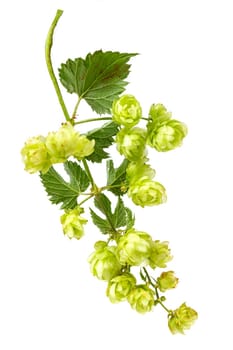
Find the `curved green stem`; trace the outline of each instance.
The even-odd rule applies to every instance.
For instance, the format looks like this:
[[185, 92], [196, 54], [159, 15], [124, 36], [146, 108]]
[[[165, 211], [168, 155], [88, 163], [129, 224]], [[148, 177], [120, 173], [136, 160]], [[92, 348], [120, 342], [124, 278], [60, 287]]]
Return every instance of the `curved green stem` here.
[[[80, 103], [82, 99], [80, 96], [75, 106], [72, 116], [72, 118], [75, 118], [76, 117], [78, 108]], [[80, 124], [78, 122], [74, 124]]]
[[170, 310], [159, 300], [156, 301], [170, 314], [172, 313], [172, 310]]
[[105, 120], [112, 120], [112, 117], [101, 117], [99, 118], [92, 118], [79, 121], [74, 123], [74, 125], [78, 125], [79, 124], [91, 122]]
[[53, 37], [54, 31], [60, 17], [62, 16], [63, 12], [62, 10], [57, 10], [55, 17], [52, 23], [48, 32], [45, 44], [45, 57], [48, 71], [53, 84], [60, 104], [64, 114], [66, 121], [71, 121], [71, 119], [68, 112], [62, 96], [61, 91], [56, 78], [52, 64], [51, 55], [51, 51], [53, 43]]

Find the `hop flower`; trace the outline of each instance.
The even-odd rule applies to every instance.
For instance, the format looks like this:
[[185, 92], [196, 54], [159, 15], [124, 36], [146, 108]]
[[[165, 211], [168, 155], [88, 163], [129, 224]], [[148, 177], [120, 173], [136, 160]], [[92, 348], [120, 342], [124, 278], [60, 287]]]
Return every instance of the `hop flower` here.
[[130, 95], [123, 95], [118, 99], [114, 101], [112, 106], [113, 120], [117, 123], [125, 126], [126, 127], [130, 128], [136, 125], [139, 121], [142, 115], [142, 111], [141, 107], [139, 103], [134, 96]]
[[79, 214], [84, 211], [80, 208], [74, 208], [76, 209], [67, 210], [67, 212], [62, 215], [60, 219], [63, 229], [64, 234], [68, 236], [70, 239], [73, 238], [80, 239], [84, 234], [84, 230], [83, 225], [87, 223], [86, 219], [79, 215]]
[[138, 312], [143, 314], [147, 312], [151, 311], [154, 305], [154, 293], [150, 288], [145, 285], [139, 285], [134, 288], [133, 288], [128, 296], [128, 301], [133, 309], [134, 309]]
[[51, 163], [50, 159], [45, 143], [45, 139], [41, 136], [36, 136], [38, 137], [33, 137], [28, 140], [25, 144], [21, 151], [22, 158], [25, 165], [25, 170], [32, 174], [38, 171], [41, 171], [42, 173], [46, 173], [50, 167]]
[[98, 278], [99, 279], [108, 281], [112, 279], [114, 277], [120, 274], [121, 269], [122, 267], [117, 259], [115, 252], [116, 247], [110, 247], [106, 246], [102, 248], [97, 246], [97, 250], [91, 254], [88, 260], [89, 261], [92, 274]]
[[166, 191], [163, 185], [158, 182], [153, 181], [147, 178], [142, 178], [137, 181], [129, 186], [128, 193], [128, 195], [136, 205], [140, 205], [141, 207], [158, 205], [163, 203], [166, 202], [167, 197], [166, 195]]
[[155, 170], [150, 167], [150, 165], [146, 164], [144, 159], [140, 159], [139, 161], [135, 162], [130, 162], [128, 166], [126, 171], [128, 180], [130, 184], [136, 183], [138, 181], [136, 180], [146, 179], [144, 178], [152, 180], [154, 178], [155, 174]]
[[155, 242], [154, 240], [152, 247], [152, 251], [149, 264], [153, 269], [157, 267], [164, 268], [166, 267], [167, 262], [171, 261], [172, 259], [172, 257], [170, 253], [170, 250], [168, 246], [168, 242], [164, 241], [164, 242], [157, 240]]
[[181, 146], [183, 139], [187, 134], [187, 128], [185, 124], [179, 121], [175, 120], [169, 120], [157, 128], [156, 127], [154, 128], [148, 127], [148, 136], [147, 143], [152, 147], [154, 147], [157, 151], [164, 152], [172, 150], [180, 146]]
[[134, 288], [136, 284], [136, 280], [134, 276], [130, 273], [126, 273], [115, 277], [109, 281], [106, 293], [112, 303], [115, 303], [126, 300], [127, 297], [132, 289], [133, 288]]
[[144, 157], [145, 156], [146, 132], [145, 130], [141, 128], [136, 127], [131, 129], [130, 130], [126, 128], [121, 129], [116, 136], [117, 148], [120, 154], [124, 155], [127, 159], [131, 161], [135, 161]]
[[163, 104], [153, 104], [150, 109], [149, 114], [150, 119], [149, 123], [152, 123], [154, 128], [155, 127], [158, 126], [165, 122], [166, 122], [171, 119], [171, 113], [167, 111], [167, 110]]
[[198, 317], [198, 313], [193, 309], [187, 306], [184, 302], [179, 308], [174, 311], [169, 315], [168, 326], [170, 330], [173, 334], [179, 333], [184, 334], [184, 331], [190, 329], [190, 328], [197, 319]]
[[76, 145], [76, 148], [74, 153], [73, 156], [80, 160], [83, 158], [88, 156], [94, 152], [95, 140], [90, 140], [84, 135], [79, 135], [79, 139]]
[[151, 254], [151, 251], [153, 243], [151, 236], [145, 232], [139, 231], [134, 230], [136, 229], [130, 229], [124, 234], [126, 235], [121, 236], [118, 242], [117, 248], [116, 252], [118, 259], [122, 265], [127, 264], [133, 266], [138, 266], [144, 264], [148, 264], [149, 259]]
[[71, 155], [79, 159], [89, 155], [94, 151], [94, 147], [95, 141], [93, 140], [88, 140], [85, 135], [80, 135], [74, 128], [71, 124], [67, 123], [67, 124], [62, 125], [60, 129], [56, 132], [50, 132], [46, 139], [46, 145], [49, 153], [51, 157], [52, 164], [65, 162]]
[[175, 288], [178, 282], [178, 278], [176, 277], [175, 276], [173, 271], [166, 271], [168, 272], [163, 272], [157, 280], [158, 284], [158, 287], [161, 292], [166, 292], [167, 290]]

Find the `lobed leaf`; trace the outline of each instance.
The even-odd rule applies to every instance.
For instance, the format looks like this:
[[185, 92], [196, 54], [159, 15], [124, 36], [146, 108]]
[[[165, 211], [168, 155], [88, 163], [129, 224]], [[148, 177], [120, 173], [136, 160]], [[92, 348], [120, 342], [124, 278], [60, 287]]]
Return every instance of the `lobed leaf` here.
[[85, 99], [86, 101], [96, 113], [100, 114], [109, 113], [114, 99], [118, 98], [121, 93], [125, 91], [125, 86], [128, 84], [125, 80], [129, 73], [130, 64], [127, 64], [131, 57], [138, 55], [134, 53], [133, 54], [114, 52], [110, 51], [104, 52], [101, 50], [97, 50], [93, 54], [89, 53], [85, 59], [77, 58], [74, 60], [69, 59], [66, 63], [63, 63], [59, 69], [59, 73], [60, 81], [69, 93], [76, 93], [81, 98]]

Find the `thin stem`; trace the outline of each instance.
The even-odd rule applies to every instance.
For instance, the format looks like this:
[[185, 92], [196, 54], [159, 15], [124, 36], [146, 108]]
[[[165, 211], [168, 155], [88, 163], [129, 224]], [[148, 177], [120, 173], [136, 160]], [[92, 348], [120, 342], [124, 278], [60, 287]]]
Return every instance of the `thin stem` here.
[[148, 280], [148, 281], [151, 285], [152, 286], [155, 288], [156, 288], [153, 282], [152, 282], [147, 270], [145, 269], [147, 268], [143, 267], [143, 270]]
[[51, 55], [51, 51], [53, 43], [53, 37], [54, 31], [60, 17], [62, 16], [63, 12], [62, 10], [57, 10], [55, 17], [52, 23], [48, 32], [45, 44], [45, 57], [48, 71], [53, 84], [60, 104], [65, 117], [66, 121], [71, 121], [71, 119], [68, 112], [62, 96], [62, 94], [56, 78], [52, 64]]
[[79, 121], [74, 123], [74, 125], [78, 125], [79, 124], [91, 122], [105, 120], [112, 120], [112, 117], [102, 117], [100, 118], [92, 118]]
[[95, 195], [93, 194], [90, 195], [79, 203], [79, 207], [80, 206], [90, 199]]
[[92, 185], [92, 190], [96, 190], [97, 189], [97, 185], [95, 183], [91, 173], [87, 162], [85, 158], [82, 161], [83, 164], [86, 171], [88, 177]]
[[[80, 103], [82, 99], [82, 97], [79, 97], [79, 98], [75, 106], [72, 116], [72, 118], [75, 118], [76, 117], [78, 108]], [[74, 124], [80, 124], [78, 122]]]
[[170, 310], [159, 300], [156, 301], [159, 303], [170, 315], [172, 311], [173, 310]]

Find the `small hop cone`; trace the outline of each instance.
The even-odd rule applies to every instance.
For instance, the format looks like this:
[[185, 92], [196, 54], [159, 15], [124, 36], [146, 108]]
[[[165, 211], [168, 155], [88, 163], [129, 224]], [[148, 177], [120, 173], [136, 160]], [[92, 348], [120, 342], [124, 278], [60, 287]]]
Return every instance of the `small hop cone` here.
[[112, 247], [104, 246], [101, 249], [100, 245], [99, 245], [96, 250], [90, 256], [88, 260], [90, 264], [90, 268], [93, 275], [97, 277], [98, 279], [108, 281], [112, 279], [114, 277], [120, 274], [121, 270], [122, 267], [117, 258], [115, 253], [116, 247]]
[[146, 153], [146, 148], [145, 150], [146, 142], [146, 132], [145, 130], [141, 128], [136, 127], [131, 129], [124, 128], [120, 130], [116, 136], [117, 149], [119, 153], [125, 156], [125, 158], [131, 161], [135, 161], [138, 159], [144, 158]]
[[171, 113], [167, 111], [167, 110], [163, 104], [153, 104], [150, 109], [149, 114], [149, 119], [148, 127], [149, 129], [151, 128], [153, 129], [159, 126], [165, 122], [169, 121], [171, 118]]
[[109, 281], [108, 286], [106, 292], [106, 294], [109, 298], [112, 303], [117, 303], [126, 300], [128, 295], [135, 286], [136, 284], [136, 280], [134, 276], [129, 273], [125, 273], [123, 274], [115, 277]]
[[133, 185], [135, 183], [139, 180], [141, 180], [146, 179], [151, 180], [154, 178], [155, 174], [155, 170], [150, 167], [151, 166], [145, 163], [145, 159], [141, 159], [138, 161], [134, 162], [130, 162], [128, 166], [126, 171], [127, 175], [127, 179], [129, 183], [129, 184]]
[[154, 305], [154, 293], [150, 288], [145, 285], [139, 285], [132, 289], [132, 290], [128, 296], [127, 300], [133, 309], [142, 314], [146, 313], [151, 311]]
[[176, 287], [178, 283], [178, 279], [175, 275], [173, 271], [165, 271], [167, 272], [163, 272], [157, 280], [158, 284], [158, 287], [161, 292], [165, 292], [170, 289], [172, 289]]
[[124, 234], [126, 235], [121, 236], [118, 242], [116, 253], [119, 261], [123, 265], [127, 264], [133, 266], [147, 265], [148, 264], [151, 253], [153, 242], [151, 236], [145, 232], [139, 231], [134, 230], [136, 229], [130, 229]]
[[143, 179], [140, 179], [134, 183], [130, 184], [128, 191], [128, 196], [132, 199], [133, 203], [142, 207], [159, 205], [165, 203], [167, 199], [166, 190], [164, 186], [158, 182], [145, 178], [141, 178]]
[[74, 128], [71, 124], [67, 123], [67, 124], [62, 125], [60, 129], [56, 132], [50, 132], [46, 139], [46, 145], [51, 158], [51, 161], [53, 164], [58, 163], [62, 163], [66, 161], [71, 155], [79, 159], [80, 159], [93, 153], [95, 141], [93, 140], [88, 140], [85, 135], [80, 135]]
[[172, 255], [171, 255], [167, 240], [162, 242], [158, 240], [157, 240], [153, 242], [152, 250], [150, 258], [149, 264], [153, 269], [157, 267], [161, 268], [165, 268], [166, 267], [168, 262], [172, 260]]
[[71, 239], [73, 238], [80, 239], [84, 234], [84, 230], [83, 225], [87, 223], [87, 220], [81, 216], [80, 215], [80, 214], [83, 210], [80, 208], [76, 208], [74, 209], [68, 210], [61, 216], [60, 220], [63, 228], [63, 232], [67, 237]]
[[25, 165], [25, 170], [31, 174], [40, 171], [44, 174], [48, 171], [51, 165], [50, 157], [49, 156], [45, 143], [45, 138], [42, 136], [36, 136], [38, 137], [33, 137], [28, 140], [27, 141], [21, 151], [21, 153], [22, 159]]
[[157, 128], [154, 128], [150, 130], [148, 128], [148, 136], [147, 141], [150, 146], [154, 148], [158, 151], [160, 152], [164, 152], [172, 150], [182, 145], [182, 142], [184, 138], [187, 134], [187, 128], [185, 124], [179, 121], [175, 120], [169, 120]]
[[141, 107], [139, 103], [134, 96], [130, 95], [123, 95], [118, 99], [114, 100], [112, 107], [113, 120], [117, 123], [124, 126], [128, 128], [131, 128], [136, 125], [139, 121], [142, 115], [142, 111]]
[[193, 309], [187, 306], [184, 302], [180, 307], [169, 314], [168, 319], [168, 326], [172, 334], [180, 333], [184, 335], [184, 331], [190, 329], [190, 328], [198, 318], [198, 313]]

